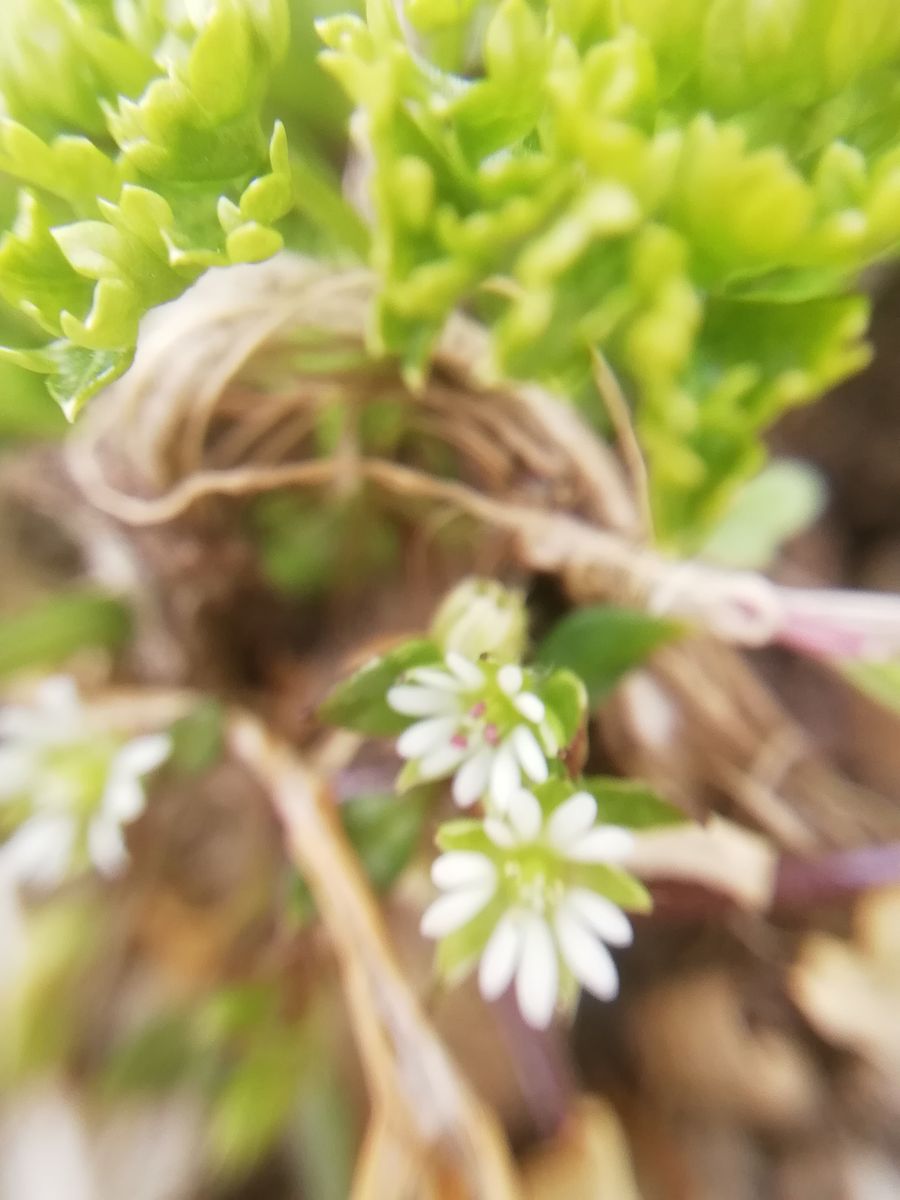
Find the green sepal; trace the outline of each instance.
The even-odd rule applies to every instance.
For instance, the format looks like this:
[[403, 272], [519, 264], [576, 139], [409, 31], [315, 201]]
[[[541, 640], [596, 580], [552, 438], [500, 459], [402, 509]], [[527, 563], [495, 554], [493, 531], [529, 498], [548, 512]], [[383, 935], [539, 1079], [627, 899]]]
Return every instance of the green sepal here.
[[609, 777], [584, 777], [574, 782], [575, 789], [589, 792], [598, 802], [598, 823], [640, 830], [686, 823], [691, 819], [680, 809], [664, 799], [640, 782]]
[[551, 726], [561, 748], [569, 747], [575, 739], [586, 718], [588, 696], [583, 682], [575, 672], [563, 668], [537, 681], [535, 690], [546, 706], [546, 720]]
[[461, 818], [441, 823], [435, 838], [438, 847], [442, 852], [475, 850], [483, 851], [488, 841], [482, 821], [468, 818]]
[[468, 974], [486, 946], [495, 926], [504, 913], [504, 903], [502, 897], [498, 894], [466, 924], [440, 940], [436, 950], [436, 967], [442, 979], [451, 984], [458, 983]]
[[620, 907], [628, 911], [647, 913], [653, 909], [653, 901], [650, 892], [640, 881], [622, 869], [605, 864], [585, 864], [579, 866], [572, 873], [572, 881], [607, 898]]

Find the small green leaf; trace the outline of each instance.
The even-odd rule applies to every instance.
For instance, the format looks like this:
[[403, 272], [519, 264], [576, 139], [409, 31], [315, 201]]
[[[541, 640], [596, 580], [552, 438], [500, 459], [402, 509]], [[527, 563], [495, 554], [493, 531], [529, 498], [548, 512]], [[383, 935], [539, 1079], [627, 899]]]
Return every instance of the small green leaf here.
[[380, 892], [387, 891], [406, 867], [418, 848], [431, 791], [426, 788], [400, 799], [392, 793], [380, 793], [356, 796], [346, 802], [340, 809], [341, 820], [350, 840], [359, 855], [367, 875], [375, 889]]
[[588, 777], [579, 781], [580, 788], [592, 794], [598, 802], [598, 819], [600, 823], [620, 826], [633, 829], [643, 829], [684, 823], [689, 819], [682, 811], [659, 796], [645, 785], [635, 781], [604, 777]]
[[568, 668], [584, 680], [591, 703], [595, 703], [607, 696], [626, 673], [646, 660], [652, 652], [681, 633], [681, 626], [674, 622], [650, 616], [641, 612], [607, 606], [596, 606], [577, 610], [563, 618], [538, 647], [537, 660], [545, 665]]
[[183, 1080], [193, 1064], [193, 1051], [189, 1018], [184, 1013], [174, 1012], [160, 1015], [141, 1028], [121, 1045], [115, 1048], [101, 1070], [99, 1081], [104, 1098], [113, 1101], [128, 1093], [166, 1093]]
[[[432, 790], [426, 785], [400, 798], [394, 793], [363, 794], [347, 800], [339, 809], [340, 819], [350, 841], [357, 853], [368, 878], [375, 890], [381, 893], [387, 892], [412, 859], [419, 845]], [[298, 873], [291, 880], [290, 905], [294, 918], [304, 924], [315, 916], [315, 904], [304, 879]]]
[[173, 769], [185, 775], [198, 775], [210, 768], [221, 758], [224, 745], [224, 708], [219, 702], [211, 699], [202, 701], [190, 712], [175, 722], [171, 728], [172, 750], [169, 762]]
[[770, 565], [782, 544], [808, 527], [821, 513], [826, 497], [824, 482], [815, 468], [801, 462], [784, 460], [771, 464], [735, 494], [728, 508], [701, 549], [702, 558], [730, 568], [760, 570]]
[[211, 1152], [218, 1166], [228, 1171], [239, 1171], [258, 1161], [275, 1140], [286, 1122], [296, 1100], [299, 1062], [295, 1045], [291, 1044], [287, 1033], [280, 1036], [271, 1035], [252, 1047], [234, 1067], [225, 1085], [215, 1098], [212, 1108], [209, 1130]]
[[130, 364], [133, 356], [131, 350], [95, 350], [61, 340], [49, 344], [43, 351], [54, 364], [53, 372], [47, 375], [47, 386], [51, 395], [59, 404], [67, 419], [72, 422], [88, 401], [101, 390], [123, 374]]
[[188, 82], [196, 100], [211, 121], [224, 121], [240, 113], [253, 86], [252, 74], [253, 70], [252, 53], [245, 15], [238, 6], [222, 5], [215, 9], [197, 39], [187, 67]]
[[74, 592], [61, 594], [35, 604], [22, 612], [0, 620], [0, 677], [6, 677], [26, 668], [58, 666], [76, 651], [89, 645], [115, 649], [125, 641], [130, 632], [131, 620], [128, 610], [119, 600], [98, 592]]
[[372, 660], [347, 680], [337, 685], [319, 708], [319, 718], [329, 724], [342, 726], [371, 736], [393, 736], [401, 732], [409, 723], [409, 718], [393, 711], [387, 703], [386, 694], [402, 673], [414, 667], [436, 664], [441, 661], [441, 654], [435, 643], [426, 639], [415, 639], [404, 643], [393, 650]]
[[882, 662], [854, 660], [842, 662], [841, 672], [857, 687], [867, 695], [888, 709], [900, 715], [900, 661]]

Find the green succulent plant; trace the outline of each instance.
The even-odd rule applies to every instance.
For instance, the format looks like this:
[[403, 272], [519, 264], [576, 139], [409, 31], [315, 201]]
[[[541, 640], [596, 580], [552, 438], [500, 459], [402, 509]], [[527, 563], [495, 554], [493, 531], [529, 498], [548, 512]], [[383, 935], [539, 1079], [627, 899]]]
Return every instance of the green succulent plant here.
[[589, 395], [590, 348], [601, 348], [635, 400], [637, 430], [649, 462], [657, 529], [668, 540], [695, 541], [737, 483], [761, 465], [761, 434], [785, 408], [809, 399], [865, 363], [866, 300], [854, 290], [861, 269], [896, 252], [900, 233], [900, 9], [890, 0], [781, 0], [763, 5], [747, 0], [500, 0], [500, 4], [415, 0], [404, 6], [370, 0], [365, 19], [337, 16], [319, 27], [330, 49], [326, 62], [365, 117], [359, 126], [372, 155], [373, 262], [382, 279], [377, 325], [381, 342], [419, 372], [449, 311], [462, 303], [474, 307], [491, 325], [498, 370], [515, 377], [540, 377], [573, 397]]
[[[657, 531], [663, 541], [697, 549], [738, 485], [760, 468], [765, 430], [788, 407], [811, 399], [865, 363], [867, 308], [859, 273], [896, 253], [900, 235], [900, 9], [890, 0], [772, 0], [498, 0], [370, 0], [363, 17], [346, 12], [320, 21], [325, 65], [357, 107], [352, 131], [362, 142], [373, 209], [370, 238], [319, 172], [317, 154], [339, 159], [341, 111], [311, 65], [310, 28], [316, 11], [334, 11], [332, 0], [84, 0], [8, 0], [0, 13], [0, 207], [7, 229], [0, 245], [0, 353], [8, 365], [40, 371], [68, 416], [129, 364], [142, 313], [176, 296], [208, 267], [265, 258], [294, 236], [299, 211], [329, 235], [296, 243], [369, 256], [380, 281], [374, 342], [421, 375], [445, 319], [459, 305], [474, 311], [490, 328], [498, 375], [541, 379], [605, 421], [591, 375], [591, 351], [601, 350], [625, 385], [648, 464]], [[281, 116], [303, 153], [289, 161]]]

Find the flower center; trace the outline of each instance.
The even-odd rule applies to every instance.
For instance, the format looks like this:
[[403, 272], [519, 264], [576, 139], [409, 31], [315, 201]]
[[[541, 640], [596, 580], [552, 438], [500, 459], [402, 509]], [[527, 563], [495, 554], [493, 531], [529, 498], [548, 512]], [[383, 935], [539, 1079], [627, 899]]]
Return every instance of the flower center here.
[[528, 723], [515, 706], [511, 698], [501, 690], [494, 673], [488, 677], [484, 686], [463, 699], [460, 723], [457, 733], [452, 740], [455, 746], [465, 748], [473, 742], [482, 743], [492, 748], [498, 746], [516, 725]]
[[110, 746], [79, 743], [52, 748], [44, 754], [38, 779], [36, 783], [34, 798], [38, 804], [74, 815], [88, 816], [94, 811], [103, 793], [113, 752]]
[[516, 902], [527, 907], [542, 916], [556, 907], [563, 897], [565, 888], [563, 882], [554, 876], [552, 861], [548, 855], [538, 848], [529, 848], [510, 857], [503, 867], [503, 875], [509, 891]]

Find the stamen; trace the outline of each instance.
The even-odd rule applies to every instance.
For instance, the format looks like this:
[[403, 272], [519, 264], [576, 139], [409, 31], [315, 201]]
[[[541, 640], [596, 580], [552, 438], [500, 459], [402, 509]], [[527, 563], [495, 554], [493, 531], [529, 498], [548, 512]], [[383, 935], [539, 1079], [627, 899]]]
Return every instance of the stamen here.
[[454, 747], [460, 749], [464, 749], [468, 747], [468, 737], [464, 734], [460, 732], [456, 732], [450, 739], [450, 744]]
[[487, 706], [485, 701], [481, 700], [472, 706], [469, 711], [469, 715], [474, 718], [477, 719], [483, 716], [486, 711]]
[[487, 743], [492, 746], [496, 746], [500, 740], [499, 730], [495, 724], [489, 722], [484, 731], [484, 738]]

